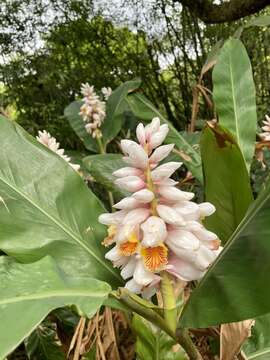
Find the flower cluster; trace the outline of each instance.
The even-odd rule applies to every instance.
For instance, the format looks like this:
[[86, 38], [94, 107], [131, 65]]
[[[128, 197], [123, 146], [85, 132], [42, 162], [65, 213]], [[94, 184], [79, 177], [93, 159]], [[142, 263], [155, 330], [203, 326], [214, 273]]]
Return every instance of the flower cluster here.
[[67, 162], [68, 162], [71, 167], [76, 171], [78, 172], [80, 169], [80, 165], [74, 164], [70, 162], [71, 159], [64, 153], [64, 149], [59, 148], [60, 144], [57, 142], [55, 138], [50, 135], [50, 133], [44, 130], [38, 132], [38, 136], [36, 138], [40, 143], [44, 145], [51, 150], [60, 156]]
[[136, 132], [139, 143], [129, 140], [121, 140], [121, 149], [125, 155], [123, 159], [129, 165], [114, 172], [117, 178], [115, 182], [119, 187], [133, 193], [113, 206], [120, 211], [103, 214], [98, 218], [100, 222], [108, 226], [108, 236], [104, 240], [104, 245], [115, 244], [113, 248], [106, 253], [105, 257], [113, 262], [114, 266], [121, 268], [121, 276], [127, 281], [126, 287], [133, 292], [140, 293], [146, 297], [150, 297], [154, 294], [161, 279], [160, 272], [166, 271], [183, 280], [189, 281], [201, 278], [206, 270], [216, 257], [221, 249], [219, 240], [215, 234], [205, 229], [201, 222], [203, 218], [212, 214], [215, 210], [213, 205], [206, 202], [198, 205], [190, 200], [194, 197], [193, 193], [182, 191], [176, 187], [177, 182], [169, 177], [183, 164], [178, 162], [169, 162], [159, 165], [159, 162], [166, 158], [172, 150], [174, 145], [161, 145], [169, 130], [166, 124], [160, 125], [160, 118], [155, 118], [145, 128], [142, 123], [137, 126]]
[[[94, 90], [94, 86], [91, 86], [87, 83], [81, 85], [81, 92], [83, 96], [83, 100], [84, 104], [81, 106], [79, 114], [82, 116], [84, 122], [86, 123], [85, 128], [88, 133], [92, 135], [93, 138], [98, 138], [102, 137], [102, 132], [101, 134], [100, 128], [104, 119], [106, 115], [105, 110], [105, 102], [101, 100]], [[111, 88], [102, 88], [102, 92], [106, 101], [111, 94]]]
[[265, 120], [263, 122], [264, 126], [262, 126], [262, 129], [264, 132], [260, 134], [260, 137], [265, 141], [270, 141], [270, 117], [266, 115], [265, 116]]

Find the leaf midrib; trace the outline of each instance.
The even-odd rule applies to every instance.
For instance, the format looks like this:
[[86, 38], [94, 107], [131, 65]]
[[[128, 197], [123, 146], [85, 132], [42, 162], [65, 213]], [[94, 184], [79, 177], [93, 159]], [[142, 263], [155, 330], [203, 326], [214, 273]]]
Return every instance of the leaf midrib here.
[[101, 260], [94, 252], [90, 249], [74, 234], [72, 230], [68, 229], [65, 225], [56, 219], [29, 198], [22, 192], [17, 188], [13, 186], [0, 176], [0, 180], [18, 194], [27, 201], [35, 208], [41, 212], [46, 217], [56, 225], [60, 228], [76, 242], [82, 247], [104, 267], [118, 279], [120, 279], [118, 277], [112, 269], [104, 263]]
[[254, 353], [250, 356], [248, 356], [248, 360], [255, 359], [260, 356], [270, 353], [270, 347], [267, 348], [261, 351], [258, 351]]
[[233, 109], [235, 117], [236, 129], [236, 133], [237, 143], [238, 143], [240, 147], [242, 147], [241, 145], [239, 131], [238, 126], [239, 128], [239, 123], [237, 111], [236, 101], [235, 94], [234, 83], [234, 79], [232, 69], [232, 65], [231, 56], [230, 54], [229, 61], [230, 62], [229, 65], [230, 70], [231, 84], [232, 93], [233, 105]]
[[0, 306], [2, 305], [6, 305], [19, 302], [35, 300], [47, 299], [59, 297], [81, 297], [102, 298], [106, 296], [107, 296], [108, 292], [97, 292], [89, 293], [89, 290], [80, 289], [79, 292], [74, 290], [60, 290], [54, 291], [42, 292], [38, 294], [26, 295], [17, 296], [9, 298], [2, 300], [0, 300]]

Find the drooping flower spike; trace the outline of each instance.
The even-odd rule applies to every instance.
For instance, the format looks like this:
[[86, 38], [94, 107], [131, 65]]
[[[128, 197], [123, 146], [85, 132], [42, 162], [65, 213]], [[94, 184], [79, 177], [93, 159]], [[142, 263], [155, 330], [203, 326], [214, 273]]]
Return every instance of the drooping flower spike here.
[[[100, 100], [99, 96], [95, 93], [94, 86], [91, 86], [87, 83], [81, 85], [81, 92], [83, 96], [83, 105], [81, 106], [79, 114], [82, 116], [84, 122], [86, 123], [85, 126], [86, 131], [94, 138], [101, 138], [102, 134], [100, 128], [106, 115], [105, 108], [105, 102]], [[103, 88], [102, 91], [106, 100], [111, 94], [111, 88]]]
[[68, 162], [71, 167], [76, 171], [78, 172], [80, 169], [80, 165], [71, 163], [70, 161], [71, 159], [70, 157], [66, 155], [64, 149], [61, 149], [59, 144], [54, 137], [51, 136], [50, 133], [44, 130], [38, 132], [38, 136], [36, 138], [40, 143], [44, 145], [51, 150], [60, 156], [67, 162]]
[[121, 146], [127, 166], [112, 173], [116, 178], [115, 183], [121, 188], [133, 193], [113, 206], [120, 211], [103, 214], [98, 218], [100, 222], [108, 226], [108, 236], [104, 241], [104, 246], [114, 245], [104, 256], [116, 266], [121, 268], [121, 275], [126, 281], [126, 287], [135, 293], [141, 294], [146, 297], [150, 297], [155, 293], [161, 278], [159, 274], [163, 271], [167, 271], [177, 278], [187, 281], [200, 279], [221, 250], [219, 238], [215, 234], [205, 229], [201, 220], [215, 211], [215, 207], [211, 204], [206, 202], [198, 205], [191, 200], [195, 194], [183, 191], [176, 187], [177, 182], [169, 177], [183, 164], [179, 162], [167, 162], [159, 166], [159, 162], [166, 158], [172, 150], [174, 145], [162, 145], [169, 131], [167, 124], [160, 125], [160, 118], [154, 118], [151, 123], [146, 126], [139, 124], [136, 131], [138, 142], [130, 140], [121, 140]]

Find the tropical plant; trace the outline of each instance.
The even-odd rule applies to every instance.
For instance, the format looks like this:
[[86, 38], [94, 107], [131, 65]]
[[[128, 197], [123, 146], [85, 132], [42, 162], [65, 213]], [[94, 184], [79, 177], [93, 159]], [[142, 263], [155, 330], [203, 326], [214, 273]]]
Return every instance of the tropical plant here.
[[[213, 65], [213, 95], [215, 119], [205, 123], [200, 134], [179, 133], [144, 95], [140, 80], [126, 82], [113, 91], [105, 87], [100, 93], [87, 83], [82, 85], [82, 99], [72, 102], [65, 110], [65, 117], [86, 148], [87, 157], [68, 156], [53, 137], [44, 130], [36, 140], [13, 121], [0, 116], [0, 248], [2, 252], [0, 259], [0, 357], [5, 358], [23, 342], [29, 359], [61, 359], [73, 353], [73, 359], [98, 357], [100, 334], [92, 341], [92, 321], [88, 322], [89, 342], [82, 342], [87, 320], [97, 314], [96, 322], [111, 307], [124, 312], [131, 321], [131, 326], [137, 337], [135, 348], [137, 359], [212, 359], [219, 354], [222, 360], [236, 358], [267, 359], [270, 353], [268, 337], [270, 304], [267, 283], [270, 254], [269, 242], [270, 182], [266, 180], [255, 200], [250, 180], [254, 174], [255, 150], [268, 147], [267, 133], [270, 129], [267, 119], [260, 140], [256, 142], [257, 121], [254, 83], [250, 62], [244, 46], [239, 39], [231, 38], [225, 42], [205, 65], [199, 85], [203, 87], [203, 76]], [[67, 346], [54, 324], [64, 317], [67, 323], [66, 327], [77, 330]], [[202, 188], [204, 192], [205, 202], [200, 201]], [[108, 312], [110, 323], [113, 328], [112, 314]], [[118, 153], [119, 146], [124, 154], [123, 159]], [[121, 358], [116, 348], [114, 358]]]

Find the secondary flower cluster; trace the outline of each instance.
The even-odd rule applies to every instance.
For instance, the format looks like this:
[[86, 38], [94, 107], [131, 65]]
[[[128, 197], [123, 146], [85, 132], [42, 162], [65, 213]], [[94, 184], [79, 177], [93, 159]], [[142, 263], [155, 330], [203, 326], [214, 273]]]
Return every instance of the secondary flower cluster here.
[[[102, 132], [101, 134], [100, 128], [104, 119], [106, 115], [105, 108], [105, 102], [101, 100], [94, 90], [94, 86], [91, 86], [87, 83], [81, 85], [81, 91], [83, 98], [84, 104], [81, 106], [79, 114], [82, 116], [84, 122], [86, 123], [85, 128], [88, 133], [92, 135], [93, 138], [98, 138], [102, 137]], [[101, 90], [106, 101], [111, 94], [112, 91], [111, 88], [105, 88], [105, 87]]]
[[264, 126], [262, 126], [262, 129], [264, 132], [260, 134], [261, 138], [265, 141], [270, 141], [270, 117], [267, 115], [265, 115], [265, 120], [263, 122]]
[[57, 142], [55, 138], [50, 135], [50, 133], [44, 130], [38, 132], [38, 136], [36, 138], [40, 143], [44, 145], [51, 150], [60, 156], [67, 162], [68, 162], [71, 167], [76, 171], [78, 172], [80, 169], [80, 165], [74, 164], [70, 162], [71, 159], [64, 153], [64, 149], [59, 148], [60, 144]]
[[116, 171], [112, 174], [118, 178], [115, 182], [119, 187], [133, 193], [113, 206], [120, 211], [103, 214], [98, 218], [100, 222], [108, 226], [108, 236], [103, 240], [106, 246], [114, 244], [113, 248], [106, 253], [105, 257], [113, 262], [114, 266], [121, 268], [121, 274], [124, 279], [129, 279], [126, 284], [127, 289], [149, 298], [154, 294], [161, 279], [160, 272], [166, 271], [183, 280], [189, 281], [201, 278], [206, 270], [220, 252], [220, 242], [215, 234], [205, 229], [201, 222], [203, 218], [212, 214], [215, 210], [214, 206], [209, 203], [196, 204], [190, 201], [193, 197], [193, 193], [182, 191], [176, 187], [177, 182], [169, 177], [183, 164], [178, 162], [169, 162], [159, 165], [159, 162], [165, 159], [173, 149], [174, 145], [161, 145], [169, 130], [166, 124], [160, 125], [160, 118], [155, 118], [145, 128], [142, 123], [137, 126], [136, 132], [139, 143], [129, 140], [121, 140], [121, 147], [124, 154], [124, 161], [129, 165]]

